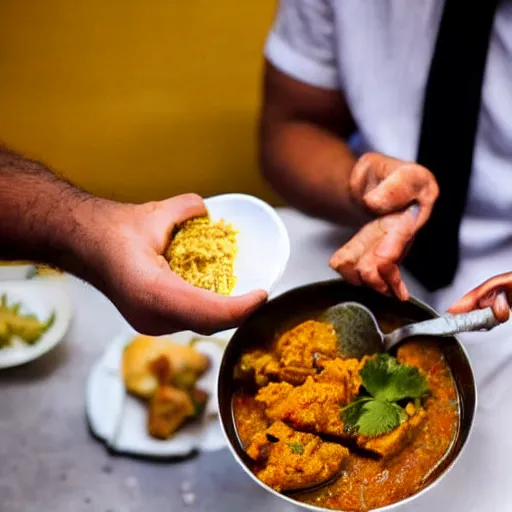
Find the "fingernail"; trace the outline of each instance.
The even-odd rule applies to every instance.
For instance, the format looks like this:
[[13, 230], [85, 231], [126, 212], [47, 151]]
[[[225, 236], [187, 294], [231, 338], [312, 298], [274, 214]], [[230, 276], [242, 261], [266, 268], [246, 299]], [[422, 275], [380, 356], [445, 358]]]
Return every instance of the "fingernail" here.
[[416, 202], [409, 206], [409, 207], [407, 211], [416, 219], [418, 216], [420, 212], [420, 207], [418, 203]]

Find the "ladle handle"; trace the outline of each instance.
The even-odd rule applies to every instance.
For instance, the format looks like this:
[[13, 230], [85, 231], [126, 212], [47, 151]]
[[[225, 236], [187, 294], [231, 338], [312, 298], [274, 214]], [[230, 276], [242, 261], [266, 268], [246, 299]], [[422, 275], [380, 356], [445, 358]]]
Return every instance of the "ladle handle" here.
[[486, 331], [495, 327], [499, 322], [495, 317], [491, 307], [475, 310], [470, 312], [455, 315], [447, 314], [434, 319], [408, 325], [398, 329], [384, 336], [385, 346], [385, 350], [389, 350], [395, 345], [404, 339], [409, 337], [421, 335], [438, 336], [450, 336], [461, 332]]

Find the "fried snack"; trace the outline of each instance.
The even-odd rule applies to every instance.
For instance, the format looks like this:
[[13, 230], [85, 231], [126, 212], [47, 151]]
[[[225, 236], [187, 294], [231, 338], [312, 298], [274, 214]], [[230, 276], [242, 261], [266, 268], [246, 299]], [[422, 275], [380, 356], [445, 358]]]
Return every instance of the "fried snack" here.
[[208, 290], [224, 295], [229, 295], [233, 290], [237, 280], [234, 274], [234, 265], [237, 252], [237, 233], [232, 226], [221, 220], [213, 224], [207, 216], [188, 220], [180, 226], [174, 235], [166, 252], [166, 258], [169, 262], [171, 270], [193, 285]]
[[336, 443], [324, 442], [316, 435], [295, 431], [282, 422], [275, 422], [266, 430], [255, 435], [246, 452], [262, 468], [257, 470], [256, 475], [263, 482], [278, 491], [289, 491], [314, 487], [329, 480], [340, 472], [349, 454], [348, 449]]
[[184, 391], [168, 386], [160, 386], [156, 391], [149, 402], [148, 427], [149, 434], [155, 438], [164, 440], [169, 438], [173, 433], [189, 419], [193, 417], [196, 411], [192, 398]]
[[209, 397], [208, 393], [200, 389], [196, 389], [190, 390], [189, 395], [192, 401], [194, 408], [194, 415], [193, 413], [194, 418], [198, 418], [203, 415], [204, 411], [205, 411], [206, 407]]
[[188, 346], [175, 343], [169, 339], [139, 335], [126, 347], [123, 354], [122, 367], [123, 380], [128, 391], [142, 398], [149, 398], [154, 395], [159, 385], [170, 385], [182, 389], [191, 389], [197, 380], [208, 368], [210, 363], [208, 357]]

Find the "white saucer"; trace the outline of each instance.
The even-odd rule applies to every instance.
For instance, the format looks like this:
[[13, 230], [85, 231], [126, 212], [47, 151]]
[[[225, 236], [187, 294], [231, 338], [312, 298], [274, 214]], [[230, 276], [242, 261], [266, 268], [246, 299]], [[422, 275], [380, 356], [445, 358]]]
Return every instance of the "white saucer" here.
[[[213, 342], [201, 341], [194, 348], [208, 355], [211, 361], [211, 367], [198, 382], [198, 387], [209, 393], [208, 405], [203, 420], [183, 426], [170, 440], [156, 440], [147, 433], [147, 406], [141, 401], [127, 393], [122, 379], [121, 368], [123, 348], [138, 334], [129, 328], [112, 341], [100, 359], [93, 367], [88, 379], [86, 391], [86, 411], [89, 424], [94, 434], [112, 450], [120, 453], [153, 457], [179, 457], [188, 455], [195, 450], [213, 451], [225, 447], [225, 442], [217, 415], [217, 376], [223, 349]], [[190, 332], [180, 332], [167, 337], [178, 343], [188, 343], [190, 339], [197, 336]]]
[[0, 369], [21, 365], [38, 358], [52, 349], [62, 340], [68, 330], [72, 315], [71, 302], [70, 298], [60, 283], [55, 281], [31, 280], [23, 281], [0, 281], [0, 295], [6, 294], [9, 303], [22, 302], [22, 307], [20, 311], [24, 314], [33, 314], [43, 321], [49, 318], [51, 314], [55, 312], [55, 321], [45, 334], [33, 345], [19, 343], [14, 346], [0, 349]]

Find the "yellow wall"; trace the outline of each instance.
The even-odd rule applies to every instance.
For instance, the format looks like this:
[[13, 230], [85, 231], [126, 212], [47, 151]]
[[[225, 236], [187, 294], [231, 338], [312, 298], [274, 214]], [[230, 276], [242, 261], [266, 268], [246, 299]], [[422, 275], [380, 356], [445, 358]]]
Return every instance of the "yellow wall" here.
[[258, 175], [255, 152], [255, 124], [260, 82], [262, 45], [273, 14], [275, 0], [0, 0], [0, 139], [12, 147], [44, 161], [95, 193], [123, 200], [138, 201], [161, 198], [187, 191], [196, 191], [206, 196], [225, 191], [249, 192], [272, 199]]

